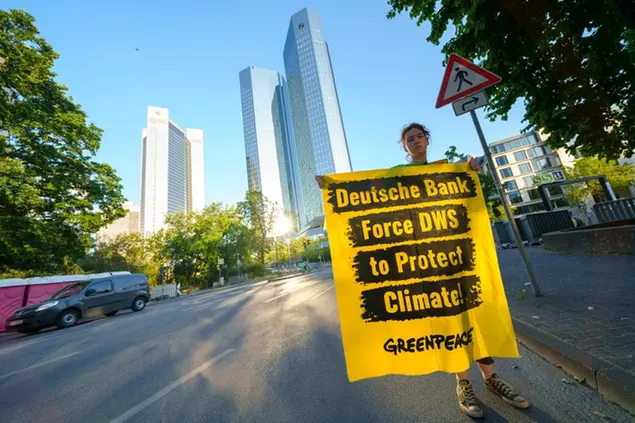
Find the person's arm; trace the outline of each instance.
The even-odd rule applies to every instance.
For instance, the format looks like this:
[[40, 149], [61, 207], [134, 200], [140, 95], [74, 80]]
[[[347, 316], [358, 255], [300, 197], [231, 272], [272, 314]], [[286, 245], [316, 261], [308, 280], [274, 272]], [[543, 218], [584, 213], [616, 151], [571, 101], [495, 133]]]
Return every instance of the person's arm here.
[[474, 157], [470, 156], [467, 156], [467, 158], [459, 161], [459, 163], [463, 163], [468, 162], [470, 166], [471, 169], [479, 173], [483, 171], [483, 166], [486, 160], [484, 156], [478, 156]]

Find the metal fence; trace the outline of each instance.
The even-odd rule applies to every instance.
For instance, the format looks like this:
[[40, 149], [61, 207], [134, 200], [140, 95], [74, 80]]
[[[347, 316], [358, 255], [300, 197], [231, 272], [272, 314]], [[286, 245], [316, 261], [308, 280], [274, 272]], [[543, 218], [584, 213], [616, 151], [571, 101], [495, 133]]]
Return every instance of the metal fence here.
[[570, 229], [574, 227], [574, 222], [570, 211], [565, 209], [551, 211], [539, 212], [517, 217], [515, 219], [521, 233], [523, 240], [532, 243], [539, 241], [544, 233], [554, 232], [566, 229]]
[[598, 203], [593, 206], [593, 210], [600, 223], [604, 223], [624, 220], [635, 219], [635, 198], [626, 198], [617, 200]]
[[[574, 227], [574, 222], [570, 211], [565, 209], [551, 211], [539, 212], [516, 217], [515, 219], [521, 235], [522, 239], [530, 244], [540, 243], [543, 234], [572, 228]], [[508, 221], [495, 222], [492, 226], [496, 243], [500, 245], [511, 244], [515, 244], [515, 239], [510, 225]]]

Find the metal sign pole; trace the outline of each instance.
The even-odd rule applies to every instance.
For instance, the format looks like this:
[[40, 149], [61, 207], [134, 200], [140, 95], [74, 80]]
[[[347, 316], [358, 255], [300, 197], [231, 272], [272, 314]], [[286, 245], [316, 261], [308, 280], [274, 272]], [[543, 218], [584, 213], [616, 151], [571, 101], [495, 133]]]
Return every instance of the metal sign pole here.
[[525, 268], [534, 292], [534, 296], [539, 297], [543, 295], [538, 281], [535, 275], [528, 256], [521, 236], [513, 215], [509, 206], [508, 201], [495, 168], [492, 157], [477, 116], [474, 110], [470, 110], [470, 114], [476, 130], [493, 177], [494, 182], [500, 197], [509, 222], [512, 228], [515, 238], [518, 247], [525, 265]]

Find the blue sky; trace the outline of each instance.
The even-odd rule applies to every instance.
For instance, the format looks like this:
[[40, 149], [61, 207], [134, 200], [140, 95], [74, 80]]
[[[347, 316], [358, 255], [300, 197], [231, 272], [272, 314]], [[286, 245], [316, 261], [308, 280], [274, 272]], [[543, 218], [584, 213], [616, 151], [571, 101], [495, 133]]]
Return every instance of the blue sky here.
[[[247, 187], [238, 72], [251, 65], [284, 71], [282, 53], [290, 16], [307, 5], [320, 13], [323, 34], [329, 45], [354, 170], [379, 169], [402, 163], [406, 156], [397, 142], [401, 128], [412, 120], [424, 123], [432, 132], [430, 159], [441, 158], [448, 145], [456, 145], [461, 152], [479, 154], [480, 146], [469, 115], [455, 117], [451, 107], [433, 108], [443, 74], [441, 48], [427, 43], [428, 27], [418, 27], [406, 14], [389, 21], [385, 16], [389, 9], [384, 0], [326, 0], [309, 2], [290, 0], [223, 2], [196, 0], [112, 0], [99, 2], [80, 0], [3, 0], [3, 8], [21, 8], [34, 15], [41, 33], [61, 56], [56, 65], [59, 82], [69, 86], [70, 93], [104, 134], [98, 159], [110, 163], [122, 178], [126, 197], [138, 205], [140, 178], [140, 135], [145, 123], [148, 105], [167, 107], [173, 120], [183, 127], [203, 128], [205, 139], [206, 201], [232, 203], [241, 200]], [[523, 104], [517, 104], [506, 122], [480, 120], [489, 142], [517, 134], [522, 128]]]

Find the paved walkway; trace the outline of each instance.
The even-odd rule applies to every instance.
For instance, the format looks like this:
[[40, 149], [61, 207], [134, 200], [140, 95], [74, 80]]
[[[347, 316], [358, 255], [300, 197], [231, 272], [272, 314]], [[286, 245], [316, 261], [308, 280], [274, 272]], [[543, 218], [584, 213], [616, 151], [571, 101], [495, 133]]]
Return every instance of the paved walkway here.
[[499, 261], [511, 313], [514, 318], [554, 336], [593, 356], [600, 358], [635, 376], [635, 258], [631, 256], [591, 256], [560, 254], [545, 251], [538, 247], [530, 247], [528, 251], [545, 297], [535, 298], [524, 271], [523, 262], [517, 249], [498, 251]]

